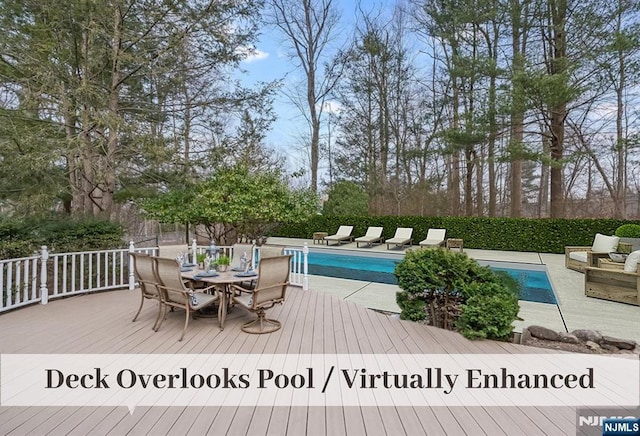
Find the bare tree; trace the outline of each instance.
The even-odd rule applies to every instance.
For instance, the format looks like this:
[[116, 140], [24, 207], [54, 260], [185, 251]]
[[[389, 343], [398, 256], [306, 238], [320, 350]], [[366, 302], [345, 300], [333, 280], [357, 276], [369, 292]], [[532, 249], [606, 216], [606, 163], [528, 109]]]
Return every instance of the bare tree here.
[[306, 106], [303, 114], [310, 125], [311, 188], [313, 191], [317, 191], [321, 121], [325, 99], [334, 86], [339, 75], [333, 67], [321, 65], [323, 57], [327, 54], [329, 44], [336, 33], [339, 18], [332, 0], [271, 0], [272, 14], [270, 18], [272, 22], [284, 35], [292, 49], [291, 58], [297, 59], [299, 65], [304, 71], [306, 82]]

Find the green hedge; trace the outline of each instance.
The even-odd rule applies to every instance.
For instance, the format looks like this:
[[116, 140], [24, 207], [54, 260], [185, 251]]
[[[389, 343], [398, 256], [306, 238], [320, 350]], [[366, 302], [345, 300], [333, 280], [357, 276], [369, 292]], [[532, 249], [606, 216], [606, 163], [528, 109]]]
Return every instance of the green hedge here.
[[384, 226], [383, 237], [392, 238], [397, 227], [412, 227], [414, 244], [424, 239], [429, 228], [443, 228], [447, 230], [446, 237], [464, 239], [464, 248], [549, 253], [563, 253], [566, 245], [591, 246], [596, 233], [612, 235], [620, 225], [640, 222], [609, 219], [540, 219], [518, 218], [393, 216], [365, 217], [330, 216], [317, 215], [307, 222], [281, 226], [273, 231], [271, 236], [302, 238], [310, 239], [314, 231], [326, 231], [333, 235], [340, 225], [354, 225], [353, 235], [357, 237], [365, 234], [368, 226]]
[[124, 228], [116, 223], [92, 219], [73, 219], [57, 216], [40, 219], [10, 219], [0, 220], [0, 259], [8, 259], [29, 256], [40, 249], [41, 245], [46, 245], [50, 250], [60, 253], [67, 252], [117, 248], [123, 245]]

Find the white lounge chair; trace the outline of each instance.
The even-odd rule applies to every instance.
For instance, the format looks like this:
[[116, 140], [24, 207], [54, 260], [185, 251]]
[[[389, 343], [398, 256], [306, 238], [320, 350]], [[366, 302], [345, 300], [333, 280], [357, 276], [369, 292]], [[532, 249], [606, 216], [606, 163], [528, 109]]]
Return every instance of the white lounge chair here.
[[418, 243], [422, 247], [438, 247], [444, 245], [445, 241], [446, 229], [429, 229], [426, 238]]
[[383, 227], [368, 227], [367, 231], [365, 235], [361, 237], [355, 238], [355, 242], [357, 243], [357, 247], [359, 247], [359, 243], [366, 243], [369, 247], [375, 242], [382, 242], [383, 240], [382, 235]]
[[386, 241], [387, 249], [389, 249], [390, 245], [400, 246], [404, 247], [406, 245], [412, 245], [412, 236], [413, 228], [397, 228], [394, 237]]
[[354, 237], [350, 235], [353, 229], [353, 226], [340, 226], [336, 234], [323, 237], [328, 246], [330, 241], [335, 241], [339, 243], [336, 245], [340, 245], [343, 241], [347, 240], [352, 243]]

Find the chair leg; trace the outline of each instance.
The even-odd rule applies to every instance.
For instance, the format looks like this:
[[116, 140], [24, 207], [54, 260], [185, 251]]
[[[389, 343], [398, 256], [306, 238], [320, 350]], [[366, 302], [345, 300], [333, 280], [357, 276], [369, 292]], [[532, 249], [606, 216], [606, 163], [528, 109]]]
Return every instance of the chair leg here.
[[[164, 307], [161, 307], [162, 315], [159, 319], [157, 324], [154, 329], [156, 331], [158, 331], [163, 322], [166, 318], [167, 313], [167, 309], [168, 305], [164, 304], [162, 304], [160, 305]], [[173, 307], [170, 307], [170, 310], [173, 311]]]
[[166, 314], [166, 309], [164, 303], [159, 300], [158, 301], [158, 314], [155, 322], [153, 328], [154, 331], [158, 331], [159, 327], [159, 326], [162, 322], [161, 318]]
[[133, 322], [135, 322], [140, 313], [144, 303], [145, 298], [141, 291], [141, 300], [139, 308], [132, 321]]
[[244, 332], [252, 334], [259, 334], [270, 333], [279, 330], [281, 327], [281, 322], [277, 320], [273, 319], [267, 319], [265, 316], [265, 311], [260, 309], [257, 313], [257, 318], [254, 320], [246, 323], [241, 326], [241, 328]]
[[189, 308], [187, 307], [185, 311], [185, 322], [181, 337], [180, 337], [179, 341], [183, 341], [182, 340], [185, 334], [187, 327], [188, 327], [190, 312]]

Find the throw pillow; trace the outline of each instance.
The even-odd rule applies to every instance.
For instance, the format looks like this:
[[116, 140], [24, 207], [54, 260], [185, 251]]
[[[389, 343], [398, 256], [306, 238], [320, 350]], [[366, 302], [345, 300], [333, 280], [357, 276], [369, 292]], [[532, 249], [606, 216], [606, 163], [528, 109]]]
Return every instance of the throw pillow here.
[[616, 252], [620, 237], [614, 236], [608, 236], [597, 233], [595, 237], [594, 242], [592, 247], [592, 251], [602, 253]]
[[636, 272], [637, 270], [637, 266], [640, 261], [640, 249], [629, 254], [625, 262], [624, 269], [625, 272]]

